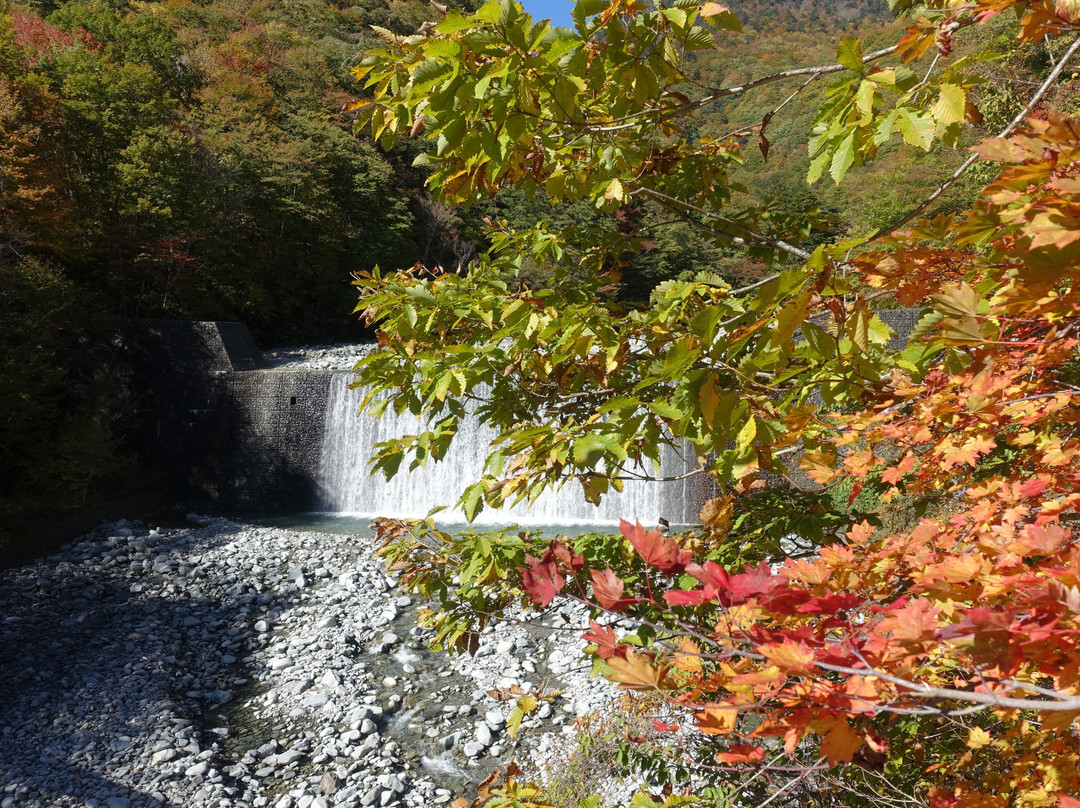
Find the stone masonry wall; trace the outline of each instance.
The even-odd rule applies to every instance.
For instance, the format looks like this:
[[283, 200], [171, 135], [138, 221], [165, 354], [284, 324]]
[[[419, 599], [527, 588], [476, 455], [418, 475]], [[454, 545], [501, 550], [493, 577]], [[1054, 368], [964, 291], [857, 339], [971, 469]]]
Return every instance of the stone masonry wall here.
[[128, 352], [140, 378], [142, 427], [138, 445], [150, 464], [157, 465], [185, 507], [237, 510], [308, 510], [317, 507], [316, 481], [331, 374], [327, 372], [259, 369], [261, 354], [243, 324], [172, 321], [144, 321], [134, 325], [127, 335]]

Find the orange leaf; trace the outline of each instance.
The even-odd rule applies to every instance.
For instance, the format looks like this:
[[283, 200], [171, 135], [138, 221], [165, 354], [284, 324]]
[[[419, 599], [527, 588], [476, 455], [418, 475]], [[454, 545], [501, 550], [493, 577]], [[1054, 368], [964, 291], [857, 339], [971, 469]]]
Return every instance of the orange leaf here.
[[814, 482], [824, 485], [836, 478], [837, 472], [834, 466], [836, 459], [834, 455], [823, 452], [808, 452], [799, 458], [798, 465]]
[[728, 734], [734, 731], [735, 723], [738, 716], [738, 710], [732, 705], [726, 702], [720, 702], [710, 706], [695, 714], [695, 718], [699, 729], [703, 734], [712, 735]]
[[851, 762], [855, 751], [862, 745], [863, 739], [860, 734], [853, 730], [844, 716], [838, 716], [831, 722], [831, 726], [825, 731], [820, 747], [820, 754], [826, 757], [830, 766]]
[[629, 690], [658, 690], [665, 672], [662, 666], [654, 667], [650, 656], [628, 651], [625, 658], [614, 656], [610, 657], [606, 662], [612, 669], [612, 673], [607, 675], [608, 680], [619, 683], [621, 688]]
[[875, 458], [872, 450], [864, 450], [853, 452], [845, 457], [843, 465], [853, 477], [860, 478], [864, 478], [869, 472]]
[[814, 673], [815, 656], [813, 650], [801, 642], [797, 643], [786, 639], [783, 643], [765, 643], [759, 646], [757, 650], [771, 662], [790, 675], [810, 675]]
[[687, 673], [693, 674], [702, 672], [701, 652], [699, 645], [692, 638], [683, 636], [678, 640], [678, 650], [674, 656], [674, 664], [676, 668]]
[[756, 763], [764, 760], [764, 748], [760, 746], [748, 744], [736, 744], [729, 747], [727, 751], [718, 753], [716, 756], [717, 761], [731, 764], [738, 763]]
[[1080, 711], [1045, 711], [1040, 714], [1041, 727], [1045, 731], [1053, 731], [1057, 732], [1065, 730], [1075, 721], [1080, 717]]

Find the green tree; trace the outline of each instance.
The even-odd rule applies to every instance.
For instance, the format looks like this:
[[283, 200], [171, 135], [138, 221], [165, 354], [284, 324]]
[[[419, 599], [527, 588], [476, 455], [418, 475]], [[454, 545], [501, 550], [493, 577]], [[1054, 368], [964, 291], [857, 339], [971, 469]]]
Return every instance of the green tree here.
[[[668, 787], [665, 804], [828, 801], [862, 806], [889, 799], [943, 806], [1026, 804], [1075, 808], [1080, 744], [1070, 726], [1080, 707], [1075, 630], [1077, 391], [1070, 368], [1076, 352], [1076, 122], [1055, 112], [1029, 118], [1080, 46], [1071, 4], [1004, 0], [890, 4], [913, 17], [900, 42], [872, 51], [854, 36], [840, 40], [835, 64], [800, 68], [720, 87], [689, 76], [689, 53], [721, 47], [739, 21], [725, 6], [678, 1], [649, 10], [629, 0], [577, 2], [573, 30], [536, 23], [515, 3], [492, 1], [470, 17], [452, 11], [424, 37], [381, 32], [385, 43], [356, 71], [375, 95], [355, 105], [362, 122], [386, 148], [405, 135], [423, 136], [435, 197], [466, 205], [510, 187], [559, 202], [586, 202], [613, 217], [586, 227], [514, 229], [493, 221], [489, 248], [463, 276], [421, 267], [360, 277], [360, 311], [378, 327], [381, 348], [357, 366], [369, 411], [407, 410], [428, 417], [427, 431], [382, 444], [373, 467], [387, 475], [443, 458], [469, 403], [495, 431], [483, 478], [466, 488], [459, 503], [466, 513], [526, 500], [572, 479], [595, 502], [630, 478], [657, 478], [660, 445], [688, 443], [717, 490], [696, 528], [671, 536], [624, 523], [621, 537], [589, 536], [543, 544], [529, 535], [449, 537], [430, 522], [380, 524], [386, 554], [421, 592], [439, 599], [436, 642], [463, 650], [488, 618], [515, 601], [546, 607], [559, 595], [586, 603], [596, 618], [584, 636], [600, 673], [664, 709], [653, 742], [623, 750], [643, 782]], [[1065, 35], [1043, 82], [980, 154], [1006, 166], [969, 214], [919, 222], [913, 231], [814, 245], [806, 216], [788, 216], [748, 194], [737, 178], [758, 133], [787, 103], [767, 105], [759, 129], [703, 138], [694, 123], [702, 110], [787, 81], [792, 95], [829, 76], [809, 137], [807, 179], [840, 181], [898, 144], [924, 152], [957, 146], [975, 115], [979, 57], [953, 50], [965, 30], [1010, 8], [1019, 12], [1024, 43]], [[709, 272], [657, 285], [644, 306], [627, 305], [608, 294], [645, 239], [630, 223], [642, 204], [779, 270], [740, 288]], [[927, 309], [908, 349], [896, 350], [870, 303], [886, 295]], [[512, 779], [483, 789], [494, 805], [547, 805], [534, 787]], [[964, 173], [958, 169], [929, 200], [907, 207], [901, 220], [917, 216]], [[664, 733], [685, 726], [691, 733], [683, 743], [663, 743]], [[531, 266], [548, 267], [545, 286], [529, 285]], [[637, 628], [625, 636], [607, 620], [615, 614]], [[793, 488], [764, 489], [766, 471]], [[657, 804], [644, 790], [632, 804]]]

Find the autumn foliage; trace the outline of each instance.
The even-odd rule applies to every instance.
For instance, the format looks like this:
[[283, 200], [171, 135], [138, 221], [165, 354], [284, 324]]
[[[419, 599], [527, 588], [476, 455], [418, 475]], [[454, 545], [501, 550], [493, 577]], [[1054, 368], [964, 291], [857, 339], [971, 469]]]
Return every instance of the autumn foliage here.
[[[676, 534], [624, 522], [615, 545], [602, 551], [583, 539], [552, 540], [544, 549], [516, 547], [521, 564], [480, 576], [478, 555], [460, 573], [471, 587], [517, 586], [536, 608], [567, 598], [589, 605], [595, 618], [583, 636], [600, 672], [626, 690], [646, 692], [659, 704], [654, 730], [673, 744], [638, 739], [662, 765], [728, 784], [740, 795], [755, 771], [775, 774], [773, 796], [829, 792], [839, 803], [928, 805], [935, 807], [1080, 806], [1080, 551], [1075, 530], [1080, 499], [1080, 120], [1038, 106], [1039, 94], [1001, 136], [982, 140], [972, 151], [999, 172], [967, 212], [924, 219], [887, 234], [820, 249], [768, 282], [737, 291], [709, 277], [658, 288], [647, 311], [608, 318], [567, 293], [565, 307], [509, 285], [478, 269], [470, 303], [454, 278], [421, 283], [377, 276], [360, 282], [370, 314], [384, 315], [382, 345], [411, 363], [384, 386], [401, 390], [400, 406], [456, 417], [449, 400], [473, 390], [473, 381], [518, 387], [544, 402], [548, 425], [498, 421], [502, 450], [491, 477], [465, 498], [494, 505], [531, 496], [534, 485], [567, 473], [598, 496], [619, 481], [598, 468], [628, 468], [650, 443], [677, 435], [692, 443], [719, 488], [696, 529]], [[980, 0], [923, 5], [895, 51], [902, 65], [881, 70], [851, 41], [838, 49], [839, 68], [859, 76], [833, 84], [809, 151], [826, 154], [836, 180], [890, 139], [955, 142], [975, 116], [964, 77], [947, 71], [931, 93], [919, 93], [962, 29], [1017, 10], [1021, 41], [1074, 37], [1047, 80], [1050, 85], [1080, 44], [1071, 3]], [[554, 179], [590, 158], [576, 138], [559, 154], [565, 129], [608, 138], [581, 193], [601, 207], [677, 194], [669, 170], [652, 167], [645, 148], [582, 111], [580, 120], [554, 122], [533, 109], [547, 90], [524, 102], [528, 148], [552, 147], [525, 163], [514, 139], [499, 148], [442, 148], [455, 119], [447, 108], [425, 123], [409, 116], [449, 100], [472, 67], [435, 68], [436, 56], [470, 43], [467, 22], [455, 17], [438, 45], [399, 43], [414, 72], [395, 97], [384, 74], [375, 76], [387, 98], [366, 113], [381, 135], [429, 126], [439, 132], [438, 174], [461, 199], [504, 181], [567, 195], [573, 178]], [[847, 524], [806, 553], [761, 552], [754, 564], [737, 565], [728, 551], [748, 523], [738, 514], [762, 494], [765, 471], [850, 509]], [[924, 311], [907, 347], [893, 350], [871, 303], [885, 299]], [[702, 226], [721, 226], [720, 171], [704, 179], [687, 176], [682, 190], [703, 199], [688, 216]], [[635, 37], [652, 33], [631, 3], [595, 9], [606, 33], [589, 53], [607, 59], [618, 14]], [[670, 136], [681, 134], [668, 111], [702, 105], [665, 87], [656, 106], [639, 114]], [[898, 83], [904, 63], [931, 58], [927, 78], [890, 107], [879, 93]], [[740, 142], [686, 145], [692, 164], [733, 159]], [[566, 91], [577, 110], [619, 88], [617, 78]], [[697, 48], [689, 16], [667, 10], [667, 33]], [[789, 247], [779, 236], [763, 236], [745, 219], [727, 235]], [[395, 366], [375, 357], [360, 368], [369, 384]], [[393, 444], [378, 463], [398, 462], [409, 445]], [[727, 13], [711, 2], [699, 10], [706, 19]], [[532, 347], [515, 355], [513, 341], [523, 334]], [[418, 307], [410, 315], [391, 312], [393, 303]], [[459, 342], [445, 350], [451, 322]], [[537, 35], [534, 55], [551, 42]], [[576, 355], [567, 341], [587, 340]], [[410, 48], [430, 48], [424, 62]], [[408, 558], [409, 538], [394, 558]], [[869, 497], [872, 513], [855, 512]]]
[[[953, 759], [936, 761], [923, 776], [933, 806], [1074, 804], [1080, 789], [1080, 741], [1071, 723], [1080, 716], [1080, 551], [1073, 528], [1079, 498], [1078, 378], [1069, 371], [1080, 341], [1080, 303], [1075, 249], [1080, 238], [1080, 124], [1054, 113], [1006, 140], [983, 143], [978, 152], [1007, 166], [976, 207], [964, 217], [942, 217], [889, 239], [894, 251], [864, 253], [856, 262], [870, 286], [891, 290], [931, 310], [924, 339], [945, 351], [926, 374], [894, 368], [871, 405], [853, 414], [825, 414], [809, 433], [819, 448], [802, 462], [819, 483], [875, 481], [888, 499], [931, 491], [948, 492], [948, 514], [894, 534], [861, 522], [814, 557], [732, 574], [713, 562], [698, 563], [672, 538], [623, 522], [622, 531], [645, 572], [632, 588], [608, 570], [586, 570], [558, 543], [523, 570], [522, 584], [533, 601], [544, 606], [559, 592], [578, 597], [606, 612], [635, 611], [670, 629], [670, 638], [641, 653], [595, 622], [586, 637], [609, 668], [608, 678], [626, 688], [657, 690], [684, 707], [702, 734], [723, 737], [717, 757], [727, 763], [758, 763], [775, 737], [791, 755], [808, 735], [831, 767], [890, 750], [889, 729], [900, 715], [945, 715], [966, 731], [963, 751]], [[749, 712], [763, 716], [751, 729], [742, 717]]]

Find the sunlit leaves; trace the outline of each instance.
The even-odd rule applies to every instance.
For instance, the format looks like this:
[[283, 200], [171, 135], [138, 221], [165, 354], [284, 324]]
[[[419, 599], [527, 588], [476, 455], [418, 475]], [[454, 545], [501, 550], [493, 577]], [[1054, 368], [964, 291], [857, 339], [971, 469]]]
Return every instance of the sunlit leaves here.
[[[1052, 112], [1007, 140], [980, 146], [982, 155], [1007, 164], [970, 213], [937, 216], [868, 248], [862, 242], [822, 247], [807, 261], [740, 293], [703, 277], [665, 281], [640, 308], [624, 307], [603, 297], [626, 243], [613, 236], [582, 245], [494, 226], [496, 248], [464, 277], [416, 272], [360, 278], [364, 305], [389, 351], [364, 360], [360, 376], [403, 407], [437, 418], [470, 398], [496, 434], [485, 477], [468, 495], [489, 505], [525, 500], [572, 477], [593, 500], [618, 487], [624, 475], [655, 473], [661, 443], [689, 452], [718, 487], [701, 512], [702, 526], [677, 535], [626, 521], [602, 552], [561, 540], [523, 554], [513, 573], [523, 599], [544, 607], [566, 597], [591, 609], [586, 639], [597, 671], [627, 689], [647, 692], [675, 714], [690, 714], [715, 763], [738, 768], [784, 753], [812, 764], [906, 773], [911, 737], [941, 716], [909, 785], [942, 805], [979, 804], [984, 789], [1020, 788], [1033, 805], [1077, 789], [1077, 743], [1066, 722], [1031, 718], [1074, 710], [1080, 657], [1075, 640], [1080, 601], [1073, 533], [1080, 461], [1078, 389], [1080, 229], [1077, 126]], [[655, 11], [600, 1], [577, 5], [574, 37], [551, 36], [507, 5], [446, 27], [450, 44], [401, 43], [401, 55], [376, 67], [414, 97], [405, 102], [376, 85], [386, 129], [422, 126], [437, 144], [435, 183], [452, 199], [484, 195], [506, 184], [622, 210], [657, 191], [716, 204], [735, 145], [711, 153], [679, 139], [687, 102], [676, 97], [681, 58], [705, 29], [691, 24], [696, 14], [721, 19], [721, 8], [673, 4]], [[953, 145], [971, 115], [968, 64], [951, 60], [952, 14], [981, 21], [1018, 2], [975, 2], [973, 7], [934, 2], [899, 48], [906, 61], [935, 46], [945, 70], [891, 65], [850, 38], [841, 44], [809, 146], [811, 180], [828, 173], [838, 182], [883, 147]], [[765, 486], [764, 470], [804, 487], [807, 498], [763, 526], [741, 510]], [[904, 350], [889, 349], [893, 334], [874, 310], [885, 295], [925, 311]], [[532, 289], [519, 272], [526, 260], [551, 266], [551, 284]], [[757, 538], [782, 531], [775, 550], [754, 554]], [[637, 55], [648, 25], [669, 34]], [[1049, 24], [1028, 18], [1023, 36], [1042, 36]], [[388, 456], [416, 450], [409, 441], [387, 445]], [[424, 66], [431, 58], [452, 66], [445, 74]], [[487, 580], [489, 573], [469, 566], [468, 580]]]

